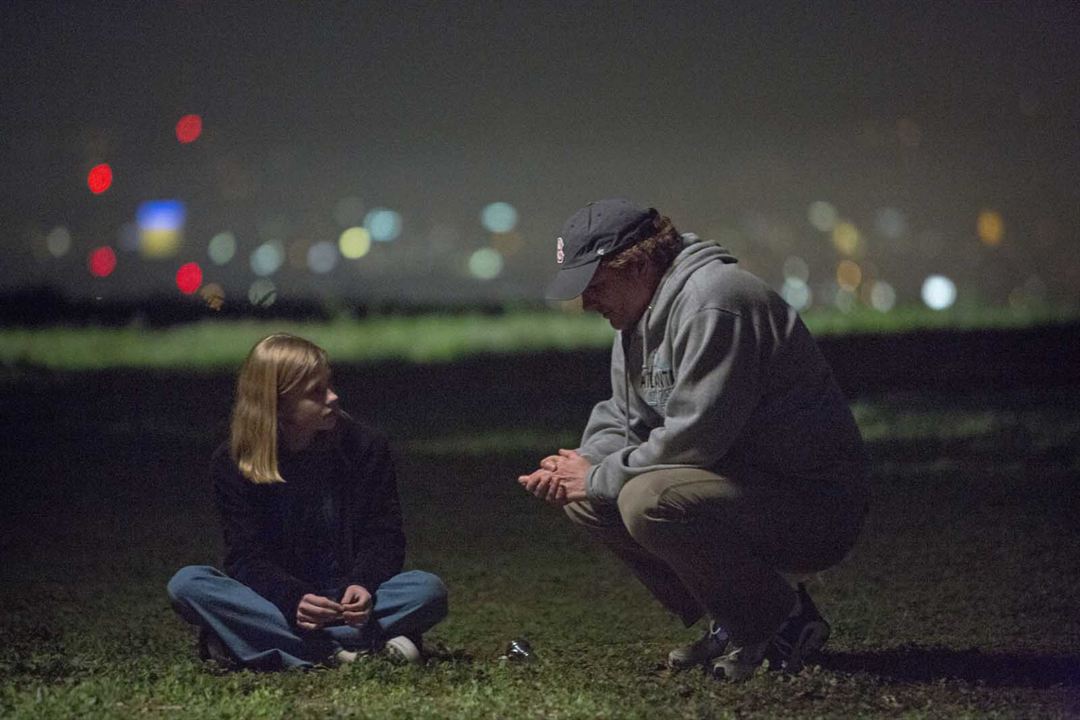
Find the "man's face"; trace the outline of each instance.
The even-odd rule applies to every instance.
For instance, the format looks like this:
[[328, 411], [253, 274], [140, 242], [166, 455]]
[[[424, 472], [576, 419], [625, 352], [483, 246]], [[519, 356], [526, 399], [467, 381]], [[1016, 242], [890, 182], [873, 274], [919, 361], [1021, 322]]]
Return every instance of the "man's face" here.
[[649, 272], [629, 268], [613, 270], [602, 263], [582, 295], [583, 308], [588, 311], [595, 311], [604, 316], [614, 328], [621, 331], [632, 328], [642, 316], [650, 301], [655, 288]]

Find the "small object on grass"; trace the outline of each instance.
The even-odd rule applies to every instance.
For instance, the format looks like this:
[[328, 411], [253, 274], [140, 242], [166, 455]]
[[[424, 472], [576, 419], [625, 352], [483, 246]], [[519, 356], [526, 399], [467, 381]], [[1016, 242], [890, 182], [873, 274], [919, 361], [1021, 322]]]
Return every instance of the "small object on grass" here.
[[530, 644], [525, 638], [514, 638], [508, 644], [505, 653], [499, 659], [504, 661], [517, 662], [529, 662], [534, 661], [536, 657]]

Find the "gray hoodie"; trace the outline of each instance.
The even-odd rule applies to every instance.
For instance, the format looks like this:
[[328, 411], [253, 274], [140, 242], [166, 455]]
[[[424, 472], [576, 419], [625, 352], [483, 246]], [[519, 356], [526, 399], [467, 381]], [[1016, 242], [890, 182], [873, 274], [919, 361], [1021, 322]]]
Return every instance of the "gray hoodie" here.
[[612, 397], [594, 406], [578, 451], [594, 465], [587, 476], [586, 491], [590, 500], [613, 502], [626, 482], [644, 472], [679, 467], [705, 468], [722, 474], [723, 468], [747, 464], [793, 482], [810, 481], [822, 484], [824, 490], [865, 497], [862, 441], [847, 403], [819, 349], [796, 312], [761, 280], [738, 267], [736, 259], [720, 245], [686, 234], [685, 246], [662, 278], [652, 300], [635, 329], [621, 332], [613, 344], [611, 360]]

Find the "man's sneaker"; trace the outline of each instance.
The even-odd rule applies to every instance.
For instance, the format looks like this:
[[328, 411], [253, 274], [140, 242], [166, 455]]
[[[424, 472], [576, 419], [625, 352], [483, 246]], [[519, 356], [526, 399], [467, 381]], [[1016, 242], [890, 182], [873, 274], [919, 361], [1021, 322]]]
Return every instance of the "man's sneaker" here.
[[415, 643], [406, 636], [396, 636], [386, 640], [382, 653], [393, 662], [404, 664], [418, 664], [421, 660], [421, 652]]
[[831, 631], [830, 625], [820, 614], [806, 590], [801, 582], [797, 588], [798, 605], [795, 612], [784, 623], [771, 640], [768, 655], [771, 669], [781, 669], [790, 673], [795, 673], [800, 671], [808, 658], [820, 651], [828, 639]]
[[742, 682], [751, 677], [762, 664], [770, 647], [771, 641], [766, 640], [756, 644], [745, 646], [732, 646], [730, 650], [714, 660], [711, 668], [712, 676], [718, 680], [729, 682]]
[[667, 664], [672, 670], [681, 671], [692, 667], [706, 664], [723, 654], [729, 640], [727, 631], [712, 621], [701, 638], [691, 643], [673, 649], [668, 655]]

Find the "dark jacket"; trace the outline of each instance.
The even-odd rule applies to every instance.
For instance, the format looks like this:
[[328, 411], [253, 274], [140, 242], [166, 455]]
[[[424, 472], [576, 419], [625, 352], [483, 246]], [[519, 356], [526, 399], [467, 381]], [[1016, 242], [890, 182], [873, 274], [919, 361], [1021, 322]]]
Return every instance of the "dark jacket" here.
[[288, 621], [294, 624], [297, 605], [306, 593], [326, 594], [337, 600], [346, 586], [357, 583], [373, 593], [379, 585], [401, 571], [406, 550], [393, 462], [385, 436], [355, 421], [342, 417], [333, 430], [320, 433], [306, 450], [290, 454], [279, 446], [279, 471], [285, 483], [255, 484], [242, 477], [225, 443], [215, 451], [210, 464], [215, 501], [221, 517], [226, 549], [224, 565], [228, 575], [248, 586], [277, 606]]

